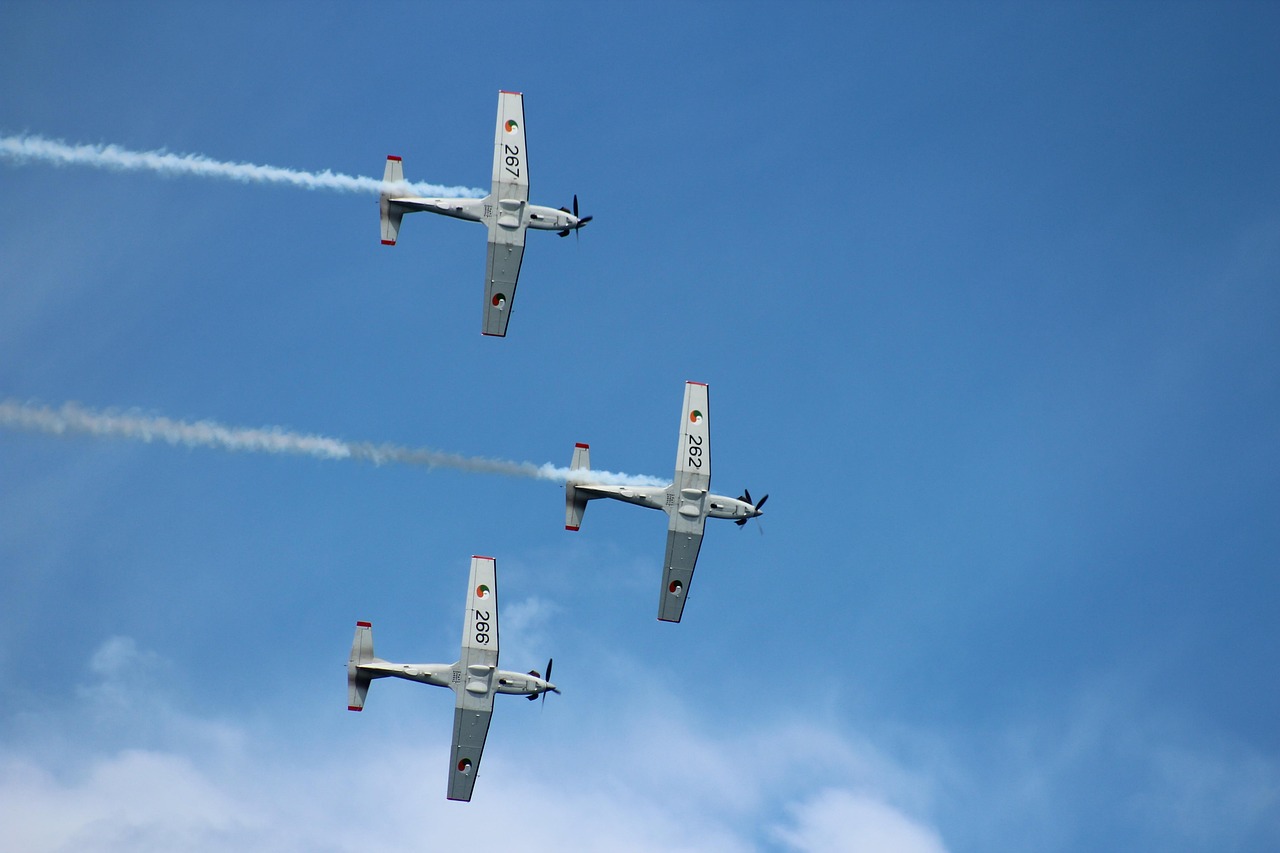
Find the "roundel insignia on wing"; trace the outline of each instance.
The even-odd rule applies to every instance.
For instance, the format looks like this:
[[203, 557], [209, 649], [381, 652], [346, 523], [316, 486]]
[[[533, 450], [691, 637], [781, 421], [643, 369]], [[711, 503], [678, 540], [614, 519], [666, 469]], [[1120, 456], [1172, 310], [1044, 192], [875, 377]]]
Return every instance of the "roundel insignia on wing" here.
[[463, 758], [458, 762], [457, 767], [458, 771], [465, 774], [469, 774], [472, 764], [471, 759]]
[[505, 124], [505, 128], [506, 132], [511, 133], [515, 132], [518, 128], [517, 122], [513, 119], [509, 119]]
[[482, 584], [477, 587], [476, 592], [477, 597], [483, 599], [488, 597], [490, 593], [490, 589], [486, 584]]
[[692, 423], [696, 423], [700, 422], [703, 418], [703, 414], [698, 410], [692, 410], [690, 414], [690, 420]]
[[672, 594], [678, 596], [683, 592], [683, 584], [678, 580], [674, 580], [669, 584], [668, 591]]
[[493, 306], [501, 309], [504, 305], [506, 300], [505, 294], [498, 293], [493, 296], [492, 301]]

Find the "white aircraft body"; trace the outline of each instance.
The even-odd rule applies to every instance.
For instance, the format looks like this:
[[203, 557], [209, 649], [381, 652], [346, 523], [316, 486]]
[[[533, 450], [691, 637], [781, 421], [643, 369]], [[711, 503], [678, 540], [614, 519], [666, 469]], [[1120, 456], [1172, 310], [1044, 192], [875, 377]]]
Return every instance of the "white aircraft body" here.
[[[483, 199], [444, 199], [396, 195], [394, 190], [382, 193], [380, 201], [382, 244], [395, 245], [403, 214], [424, 211], [486, 224], [488, 231], [488, 249], [482, 333], [491, 336], [505, 336], [512, 308], [525, 245], [525, 235], [528, 228], [557, 231], [563, 237], [587, 224], [592, 216], [578, 217], [576, 194], [572, 210], [529, 204], [529, 177], [522, 93], [500, 91], [499, 96], [491, 194]], [[383, 182], [394, 184], [405, 182], [401, 157], [388, 156]]]
[[[708, 386], [704, 383], [686, 382], [674, 481], [668, 486], [626, 486], [595, 484], [570, 476], [566, 486], [566, 530], [579, 531], [588, 500], [610, 498], [654, 509], [664, 510], [669, 516], [668, 533], [658, 617], [662, 621], [680, 622], [703, 536], [707, 517], [734, 519], [738, 525], [745, 525], [748, 519], [760, 516], [768, 494], [753, 504], [748, 491], [738, 499], [709, 493], [711, 466], [709, 431]], [[577, 443], [570, 466], [590, 477], [589, 444]]]
[[475, 556], [471, 559], [470, 577], [460, 661], [450, 664], [405, 664], [389, 662], [374, 656], [371, 623], [358, 621], [347, 668], [349, 711], [362, 711], [372, 679], [394, 677], [454, 689], [456, 704], [447, 796], [450, 800], [470, 801], [492, 715], [494, 696], [499, 693], [527, 695], [530, 701], [549, 692], [561, 692], [550, 682], [551, 664], [548, 660], [546, 679], [534, 670], [527, 674], [497, 669], [499, 647], [497, 613], [496, 571], [494, 558]]

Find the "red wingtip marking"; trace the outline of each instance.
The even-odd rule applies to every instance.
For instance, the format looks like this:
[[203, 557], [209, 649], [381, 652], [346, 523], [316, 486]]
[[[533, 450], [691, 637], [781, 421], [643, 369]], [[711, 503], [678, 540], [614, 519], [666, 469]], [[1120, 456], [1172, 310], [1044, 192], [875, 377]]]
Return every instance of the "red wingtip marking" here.
[[703, 386], [704, 387], [708, 387], [707, 383], [692, 381], [687, 381], [686, 384]]
[[348, 706], [348, 710], [351, 711], [355, 711], [357, 712], [362, 711], [362, 707], [354, 706]]
[[577, 532], [580, 528], [578, 526], [574, 526], [566, 525], [565, 530]]
[[397, 161], [402, 161], [402, 157], [395, 155], [388, 155], [387, 158], [388, 160]]
[[366, 621], [359, 621], [356, 623], [358, 627], [371, 627], [371, 623]]
[[500, 90], [500, 94], [522, 95], [522, 93], [508, 90]]
[[589, 449], [589, 445], [585, 443], [576, 443], [574, 446], [578, 448]]
[[505, 337], [505, 334], [490, 333], [486, 332], [482, 332], [482, 336]]
[[473, 555], [473, 559], [477, 559], [486, 560], [491, 562], [495, 561], [495, 558], [490, 556], [477, 555]]
[[383, 239], [381, 242], [382, 245], [395, 245], [396, 241]]

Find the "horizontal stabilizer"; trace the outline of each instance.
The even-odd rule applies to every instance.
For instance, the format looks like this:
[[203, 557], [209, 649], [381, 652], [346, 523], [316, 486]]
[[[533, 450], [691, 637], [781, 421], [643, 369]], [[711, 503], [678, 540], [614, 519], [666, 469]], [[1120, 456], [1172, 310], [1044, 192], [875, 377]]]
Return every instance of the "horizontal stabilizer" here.
[[[395, 245], [405, 208], [389, 200], [395, 195], [404, 195], [402, 190], [390, 192], [385, 189], [380, 196], [381, 242], [385, 245]], [[402, 160], [399, 156], [388, 155], [384, 175], [383, 183], [402, 185], [404, 180]]]
[[348, 665], [348, 711], [362, 711], [372, 677], [360, 673], [359, 666], [374, 661], [371, 623], [361, 621], [357, 623]]
[[[588, 498], [584, 495], [578, 495], [571, 473], [570, 478], [566, 483], [566, 520], [565, 525], [567, 530], [576, 531], [580, 529]], [[570, 467], [570, 471], [590, 470], [589, 453], [589, 444], [578, 443], [575, 447]]]

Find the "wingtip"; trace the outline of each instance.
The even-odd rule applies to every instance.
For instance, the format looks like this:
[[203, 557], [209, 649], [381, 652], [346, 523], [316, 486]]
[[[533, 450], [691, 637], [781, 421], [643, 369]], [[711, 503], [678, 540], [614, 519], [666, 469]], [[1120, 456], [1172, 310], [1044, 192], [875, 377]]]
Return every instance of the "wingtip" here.
[[566, 525], [565, 528], [567, 530], [576, 532], [580, 530], [579, 526]]
[[387, 246], [392, 246], [396, 245], [396, 240], [389, 240], [383, 239], [380, 244]]
[[349, 705], [347, 709], [349, 711], [360, 712], [363, 710], [362, 707], [356, 706], [351, 706]]

